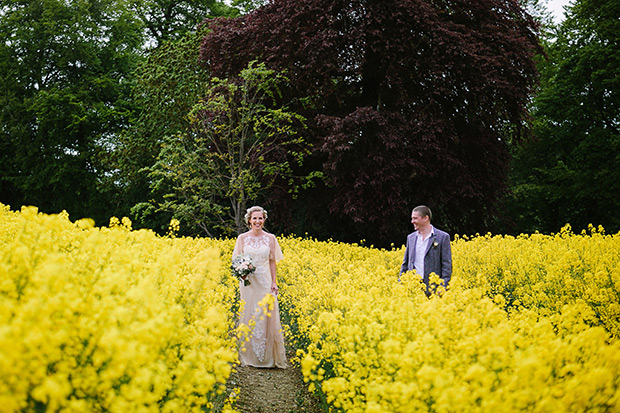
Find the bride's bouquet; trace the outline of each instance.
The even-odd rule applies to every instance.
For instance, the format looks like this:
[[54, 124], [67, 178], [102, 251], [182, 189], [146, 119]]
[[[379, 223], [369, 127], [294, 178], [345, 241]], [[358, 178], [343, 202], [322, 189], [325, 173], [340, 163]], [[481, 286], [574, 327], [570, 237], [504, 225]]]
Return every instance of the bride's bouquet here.
[[247, 254], [240, 254], [233, 257], [231, 267], [232, 275], [244, 281], [244, 286], [250, 285], [250, 282], [247, 276], [256, 270], [255, 264], [253, 264], [251, 256]]

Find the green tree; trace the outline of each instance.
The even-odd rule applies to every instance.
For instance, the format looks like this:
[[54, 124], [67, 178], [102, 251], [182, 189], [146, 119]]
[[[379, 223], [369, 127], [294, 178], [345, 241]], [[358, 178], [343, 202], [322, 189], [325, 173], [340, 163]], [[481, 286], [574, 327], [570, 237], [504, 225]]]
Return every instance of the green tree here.
[[[166, 138], [156, 164], [152, 169], [153, 188], [158, 192], [162, 188], [172, 188], [171, 192], [155, 203], [158, 209], [172, 211], [176, 217], [183, 221], [189, 231], [198, 231], [209, 236], [230, 235], [243, 231], [245, 225], [243, 217], [249, 202], [256, 200], [263, 190], [284, 181], [287, 187], [294, 187], [293, 164], [300, 165], [308, 152], [308, 147], [297, 132], [303, 124], [304, 118], [274, 103], [280, 96], [279, 85], [287, 80], [283, 74], [266, 69], [263, 64], [255, 65], [251, 63], [234, 79], [211, 79], [204, 99], [195, 105], [189, 114], [190, 128], [185, 132]], [[138, 211], [149, 207], [142, 204], [135, 206]]]
[[143, 24], [145, 35], [156, 47], [168, 40], [174, 40], [184, 35], [188, 30], [192, 30], [196, 27], [206, 18], [222, 16], [234, 16], [239, 13], [237, 9], [229, 6], [224, 1], [210, 0], [131, 0], [128, 4], [135, 15]]
[[[123, 206], [123, 215], [131, 215], [136, 225], [164, 231], [170, 219], [170, 213], [159, 210], [148, 200], [162, 196], [169, 190], [159, 187], [161, 192], [152, 192], [148, 171], [155, 163], [163, 142], [166, 138], [187, 130], [189, 123], [187, 115], [195, 103], [206, 94], [209, 75], [198, 63], [198, 54], [201, 41], [207, 31], [205, 27], [197, 23], [206, 17], [238, 15], [238, 10], [216, 1], [178, 3], [144, 1], [139, 7], [135, 2], [133, 7], [138, 9], [147, 31], [146, 35], [156, 44], [137, 65], [132, 86], [131, 99], [133, 108], [129, 123], [118, 137], [117, 145], [107, 160], [108, 168], [113, 172], [107, 175], [108, 182], [118, 196], [118, 203]], [[173, 22], [165, 24], [154, 16], [173, 16]], [[187, 13], [193, 18], [182, 18]]]
[[24, 204], [34, 204], [46, 212], [59, 212], [65, 208], [73, 217], [91, 216], [100, 222], [113, 211], [110, 194], [101, 189], [101, 178], [105, 173], [100, 156], [112, 147], [111, 139], [124, 125], [127, 110], [130, 78], [142, 43], [140, 23], [117, 2], [108, 0], [41, 0], [37, 1], [3, 0], [0, 9], [0, 157], [0, 186], [2, 201], [17, 209]]
[[[197, 99], [192, 90], [198, 83], [191, 73], [175, 77], [168, 60], [171, 47], [162, 45], [170, 38], [185, 48], [201, 19], [229, 13], [234, 15], [239, 12], [219, 1], [154, 1], [148, 0], [127, 2], [120, 0], [3, 0], [0, 4], [0, 163], [0, 201], [17, 208], [24, 204], [34, 204], [46, 212], [58, 212], [66, 208], [73, 217], [89, 216], [104, 224], [111, 215], [127, 215], [131, 206], [148, 194], [148, 186], [138, 172], [141, 167], [153, 165], [157, 151], [140, 145], [146, 134], [154, 133], [153, 145], [160, 144], [160, 133], [175, 133], [179, 116], [171, 116], [171, 110], [161, 111], [166, 127], [156, 123], [157, 111], [189, 98], [191, 103], [176, 108], [185, 115]], [[179, 64], [196, 72], [197, 56]], [[152, 56], [153, 73], [146, 69], [142, 63], [146, 55]], [[130, 134], [123, 134], [128, 128], [135, 129]], [[170, 89], [169, 84], [184, 84]], [[188, 53], [174, 58], [187, 58]], [[130, 152], [140, 153], [137, 159]], [[199, 48], [195, 41], [190, 47]]]
[[590, 223], [603, 226], [609, 231], [620, 231], [620, 218], [617, 213], [620, 208], [620, 138], [620, 17], [620, 1], [578, 0], [569, 10], [565, 20], [557, 29], [555, 36], [547, 45], [548, 60], [541, 62], [541, 88], [534, 102], [534, 127], [537, 138], [515, 152], [511, 176], [513, 194], [509, 202], [510, 212], [514, 221], [514, 230], [530, 232], [537, 230], [545, 232], [556, 232], [567, 222], [578, 228], [584, 228]]
[[260, 7], [265, 4], [268, 0], [232, 0], [231, 5], [240, 10], [241, 14], [246, 14]]
[[170, 213], [157, 210], [148, 199], [161, 196], [169, 190], [160, 187], [161, 192], [151, 192], [151, 180], [148, 172], [155, 163], [163, 142], [168, 137], [177, 135], [187, 130], [190, 126], [188, 114], [194, 105], [207, 94], [209, 73], [198, 65], [198, 49], [204, 32], [199, 29], [195, 32], [188, 32], [176, 40], [163, 42], [159, 47], [151, 51], [143, 62], [139, 64], [135, 74], [136, 80], [132, 89], [132, 100], [135, 106], [134, 115], [128, 128], [119, 135], [119, 144], [109, 160], [111, 169], [115, 171], [110, 180], [114, 182], [122, 204], [126, 206], [126, 215], [130, 215], [130, 209], [138, 204], [131, 214], [137, 225], [164, 231], [170, 219]]

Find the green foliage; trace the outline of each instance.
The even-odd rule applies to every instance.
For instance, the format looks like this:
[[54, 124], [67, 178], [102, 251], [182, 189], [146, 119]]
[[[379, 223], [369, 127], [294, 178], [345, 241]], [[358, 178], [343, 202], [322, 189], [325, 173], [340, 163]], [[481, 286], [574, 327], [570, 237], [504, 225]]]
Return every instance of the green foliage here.
[[[152, 197], [160, 198], [168, 191], [163, 189], [153, 193], [148, 171], [155, 163], [164, 140], [186, 130], [189, 126], [187, 115], [194, 104], [205, 95], [209, 73], [197, 64], [200, 42], [206, 31], [205, 27], [195, 24], [208, 17], [238, 14], [237, 10], [217, 1], [197, 2], [158, 2], [146, 1], [139, 4], [131, 3], [149, 32], [147, 36], [157, 44], [138, 65], [134, 75], [131, 94], [132, 114], [129, 124], [117, 138], [117, 146], [109, 158], [110, 180], [114, 182], [120, 205], [124, 206], [123, 215], [132, 215], [137, 225], [163, 231], [167, 228], [171, 214], [154, 207], [149, 202]], [[165, 16], [174, 21], [167, 23], [153, 16]]]
[[[207, 17], [238, 14], [237, 10], [219, 1], [83, 0], [3, 0], [0, 6], [0, 144], [0, 192], [2, 201], [17, 209], [24, 204], [35, 204], [44, 212], [59, 212], [65, 208], [73, 218], [90, 217], [103, 224], [112, 215], [127, 215], [131, 206], [148, 194], [149, 187], [138, 171], [145, 165], [150, 166], [159, 149], [151, 150], [145, 134], [161, 131], [161, 123], [178, 120], [173, 116], [152, 127], [144, 125], [155, 120], [153, 113], [143, 117], [143, 111], [162, 109], [156, 102], [182, 102], [185, 94], [197, 85], [192, 73], [182, 78], [165, 79], [174, 71], [162, 72], [153, 77], [143, 69], [144, 52], [168, 39], [176, 39], [183, 45], [191, 41], [185, 35]], [[161, 88], [156, 95], [153, 88], [132, 91], [137, 78], [151, 86], [157, 81]], [[197, 73], [197, 56], [182, 63]], [[184, 116], [195, 101], [190, 95], [191, 103], [176, 109]], [[130, 133], [123, 132], [137, 120], [143, 123]], [[180, 84], [184, 87], [164, 90], [170, 83]], [[161, 62], [156, 62], [161, 71], [169, 69]], [[169, 57], [164, 51], [153, 59]], [[171, 111], [163, 111], [162, 116], [170, 115]], [[196, 50], [198, 45], [195, 41], [191, 46]], [[174, 58], [188, 58], [186, 54]]]
[[242, 12], [240, 13], [246, 14], [260, 7], [265, 4], [268, 0], [232, 0], [231, 5], [237, 8]]
[[513, 162], [512, 181], [513, 194], [510, 205], [518, 230], [528, 232], [534, 231], [555, 232], [569, 221], [575, 228], [586, 228], [589, 223], [600, 225], [613, 232], [620, 230], [620, 217], [616, 214], [620, 207], [620, 137], [620, 78], [618, 70], [620, 66], [620, 3], [611, 1], [579, 0], [572, 6], [566, 20], [558, 27], [554, 38], [547, 46], [548, 60], [541, 62], [542, 81], [540, 91], [534, 102], [534, 125], [537, 139], [516, 151]]
[[190, 126], [187, 115], [195, 103], [207, 93], [208, 72], [197, 65], [199, 43], [203, 32], [200, 30], [195, 33], [190, 32], [173, 41], [167, 41], [151, 52], [136, 70], [136, 79], [132, 91], [132, 97], [135, 108], [135, 116], [128, 127], [119, 137], [119, 145], [110, 161], [116, 172], [114, 177], [124, 204], [132, 208], [132, 215], [138, 225], [161, 230], [165, 229], [170, 219], [170, 214], [160, 211], [147, 203], [151, 197], [162, 197], [169, 189], [152, 189], [148, 171], [155, 163], [163, 142], [170, 137], [186, 131]]
[[189, 30], [193, 31], [204, 19], [221, 16], [234, 16], [238, 14], [237, 9], [229, 6], [224, 1], [210, 0], [129, 0], [128, 7], [143, 24], [144, 34], [156, 47], [167, 41], [175, 40], [182, 36]]
[[100, 156], [109, 149], [111, 137], [121, 129], [125, 120], [130, 77], [142, 43], [139, 33], [140, 23], [116, 1], [66, 0], [27, 1], [3, 1], [0, 16], [0, 73], [0, 185], [3, 201], [16, 208], [24, 204], [35, 204], [46, 212], [59, 212], [65, 209], [75, 218], [88, 216], [102, 222], [110, 212], [111, 198], [101, 184], [105, 171]]
[[[156, 164], [151, 169], [152, 189], [156, 192], [166, 188], [170, 190], [155, 204], [158, 210], [171, 211], [192, 231], [198, 231], [209, 236], [220, 235], [230, 236], [242, 231], [245, 226], [243, 216], [249, 202], [256, 200], [263, 191], [281, 180], [296, 188], [293, 166], [301, 164], [308, 153], [308, 146], [297, 131], [303, 127], [304, 119], [276, 103], [280, 93], [279, 85], [287, 80], [283, 74], [269, 70], [262, 64], [251, 63], [234, 79], [211, 79], [204, 99], [194, 105], [189, 114], [190, 127], [187, 131], [165, 138]], [[136, 211], [146, 208], [145, 204], [138, 204]]]

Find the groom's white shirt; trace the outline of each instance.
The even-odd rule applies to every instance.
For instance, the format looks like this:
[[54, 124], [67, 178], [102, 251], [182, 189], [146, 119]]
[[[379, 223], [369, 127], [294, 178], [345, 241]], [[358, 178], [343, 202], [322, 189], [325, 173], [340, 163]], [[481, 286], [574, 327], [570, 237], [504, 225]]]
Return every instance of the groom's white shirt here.
[[433, 236], [435, 229], [431, 224], [431, 230], [426, 239], [423, 239], [422, 235], [417, 231], [415, 234], [417, 238], [415, 248], [415, 257], [414, 266], [420, 278], [424, 278], [424, 259], [427, 250], [428, 244]]

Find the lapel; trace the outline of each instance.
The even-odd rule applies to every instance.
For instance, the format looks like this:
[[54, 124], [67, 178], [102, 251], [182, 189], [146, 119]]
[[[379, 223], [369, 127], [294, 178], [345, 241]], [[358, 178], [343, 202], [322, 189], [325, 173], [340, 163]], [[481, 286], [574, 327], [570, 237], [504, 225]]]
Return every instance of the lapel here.
[[425, 252], [425, 256], [427, 255], [430, 250], [433, 246], [433, 245], [436, 241], [436, 235], [434, 232], [433, 234], [430, 238]]

